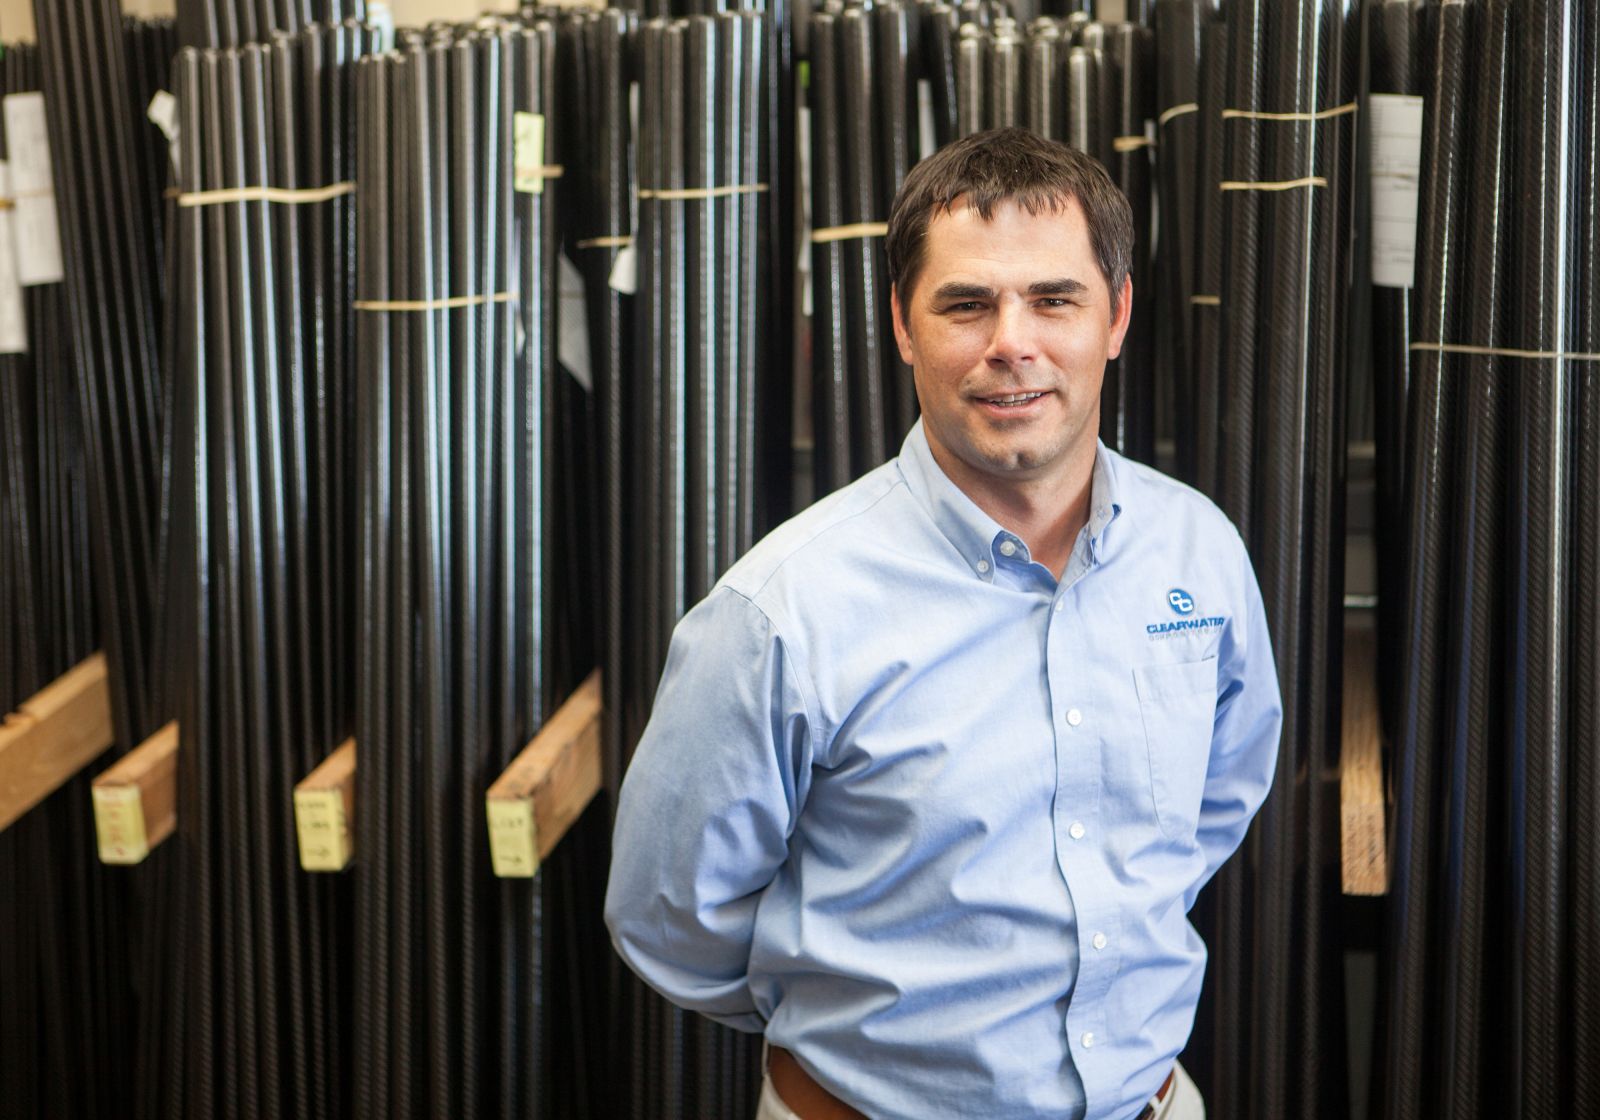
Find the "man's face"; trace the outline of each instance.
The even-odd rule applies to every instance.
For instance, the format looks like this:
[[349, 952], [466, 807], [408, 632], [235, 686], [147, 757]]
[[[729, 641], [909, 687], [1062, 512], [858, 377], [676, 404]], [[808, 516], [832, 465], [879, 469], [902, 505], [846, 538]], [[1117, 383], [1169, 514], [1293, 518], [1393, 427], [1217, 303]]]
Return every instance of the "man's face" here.
[[1038, 482], [1066, 481], [1092, 461], [1105, 363], [1118, 355], [1128, 324], [1132, 283], [1126, 283], [1113, 319], [1109, 290], [1094, 255], [1085, 218], [1076, 199], [1059, 210], [1032, 215], [1010, 200], [999, 205], [988, 222], [958, 199], [950, 213], [937, 212], [929, 223], [923, 264], [907, 304], [894, 292], [894, 327], [902, 359], [913, 368], [927, 438], [941, 464], [958, 485], [1000, 489]]

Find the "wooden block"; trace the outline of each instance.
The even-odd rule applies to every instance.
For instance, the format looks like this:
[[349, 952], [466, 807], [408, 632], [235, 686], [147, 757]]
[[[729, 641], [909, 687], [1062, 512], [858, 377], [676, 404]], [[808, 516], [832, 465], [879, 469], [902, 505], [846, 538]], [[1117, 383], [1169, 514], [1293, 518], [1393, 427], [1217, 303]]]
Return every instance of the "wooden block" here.
[[333, 872], [342, 870], [351, 862], [356, 750], [355, 738], [349, 738], [294, 788], [294, 801], [300, 862], [303, 869], [309, 872]]
[[1341, 843], [1343, 892], [1348, 895], [1383, 896], [1388, 887], [1381, 732], [1378, 707], [1376, 635], [1370, 627], [1348, 627], [1345, 638], [1343, 714], [1340, 779], [1341, 793]]
[[96, 652], [36, 694], [0, 724], [0, 832], [48, 796], [111, 746], [114, 738], [105, 656]]
[[176, 772], [179, 731], [177, 722], [172, 720], [95, 779], [92, 789], [101, 862], [116, 865], [138, 864], [175, 830]]
[[585, 680], [493, 784], [487, 794], [486, 806], [494, 871], [500, 877], [531, 877], [595, 795], [601, 784], [600, 741], [601, 698], [600, 677], [598, 669]]

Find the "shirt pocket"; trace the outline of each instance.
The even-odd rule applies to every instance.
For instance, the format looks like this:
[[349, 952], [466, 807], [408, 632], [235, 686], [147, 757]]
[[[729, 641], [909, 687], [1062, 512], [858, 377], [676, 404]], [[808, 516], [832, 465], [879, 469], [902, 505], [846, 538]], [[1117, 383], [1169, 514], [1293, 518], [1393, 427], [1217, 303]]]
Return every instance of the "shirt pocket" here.
[[1145, 737], [1155, 812], [1163, 834], [1171, 839], [1194, 839], [1208, 766], [1215, 714], [1217, 659], [1212, 657], [1198, 661], [1156, 664], [1136, 667], [1134, 673]]

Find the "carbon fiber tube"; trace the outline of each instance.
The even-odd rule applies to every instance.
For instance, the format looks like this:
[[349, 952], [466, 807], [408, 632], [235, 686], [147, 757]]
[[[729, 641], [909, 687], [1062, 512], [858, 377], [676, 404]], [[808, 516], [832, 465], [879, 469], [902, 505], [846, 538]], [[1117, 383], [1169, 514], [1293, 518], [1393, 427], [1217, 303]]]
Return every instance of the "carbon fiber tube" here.
[[[892, 340], [883, 336], [883, 308], [888, 299], [877, 238], [852, 237], [843, 241], [849, 354], [853, 444], [852, 472], [859, 476], [889, 457], [889, 400], [883, 372], [891, 358]], [[871, 14], [861, 8], [846, 8], [839, 20], [842, 103], [851, 106], [843, 122], [843, 217], [846, 225], [883, 221], [886, 216], [878, 211], [880, 193], [876, 179], [876, 154], [881, 140], [872, 61]]]
[[[846, 337], [851, 313], [847, 307], [844, 242], [835, 240], [814, 243], [811, 250], [815, 283], [813, 334], [813, 426], [816, 440], [815, 487], [818, 494], [829, 493], [852, 479], [851, 403], [852, 365]], [[817, 230], [845, 226], [842, 167], [845, 112], [842, 105], [837, 16], [819, 11], [812, 19], [811, 95], [812, 99], [812, 223]]]
[[[1482, 1075], [1481, 1056], [1488, 1010], [1483, 995], [1490, 931], [1486, 887], [1490, 843], [1484, 824], [1497, 814], [1490, 797], [1503, 701], [1497, 651], [1504, 650], [1504, 563], [1508, 396], [1503, 358], [1483, 353], [1461, 357], [1460, 437], [1454, 469], [1460, 492], [1452, 549], [1460, 575], [1451, 582], [1449, 616], [1454, 622], [1448, 670], [1444, 753], [1448, 768], [1442, 860], [1441, 925], [1450, 935], [1444, 939], [1439, 1037], [1440, 1092], [1429, 1112], [1446, 1117], [1477, 1117], [1502, 1091]], [[1467, 257], [1478, 264], [1467, 270], [1462, 293], [1462, 327], [1471, 343], [1492, 348], [1507, 344], [1506, 210], [1509, 160], [1509, 70], [1510, 4], [1488, 0], [1478, 30], [1482, 37], [1474, 93], [1472, 168], [1466, 210]], [[1488, 1107], [1498, 1112], [1511, 1102], [1503, 1100]]]
[[956, 111], [958, 136], [967, 136], [982, 130], [985, 126], [984, 78], [986, 61], [985, 36], [981, 26], [973, 22], [963, 22], [958, 30], [956, 42]]
[[[1561, 1088], [1561, 1001], [1551, 998], [1563, 985], [1565, 865], [1563, 837], [1571, 696], [1568, 655], [1572, 534], [1573, 400], [1576, 364], [1564, 357], [1527, 358], [1519, 369], [1515, 392], [1518, 421], [1513, 438], [1511, 495], [1520, 515], [1514, 522], [1511, 556], [1511, 785], [1512, 900], [1510, 939], [1512, 1036], [1509, 1068], [1523, 1113], [1534, 1117], [1558, 1111]], [[1517, 198], [1518, 296], [1511, 319], [1520, 347], [1560, 355], [1569, 338], [1576, 219], [1580, 211], [1573, 181], [1578, 23], [1573, 3], [1532, 2], [1523, 9], [1516, 98], [1525, 148], [1513, 173]]]
[[[1412, 371], [1407, 440], [1407, 580], [1403, 706], [1393, 771], [1395, 812], [1389, 847], [1394, 868], [1385, 944], [1384, 1014], [1380, 1018], [1381, 1054], [1378, 1096], [1383, 1115], [1394, 1120], [1432, 1115], [1422, 1092], [1436, 1081], [1436, 1067], [1426, 1058], [1428, 993], [1437, 990], [1432, 877], [1436, 850], [1435, 789], [1442, 776], [1436, 758], [1442, 729], [1441, 686], [1445, 665], [1445, 590], [1449, 585], [1453, 473], [1447, 441], [1457, 416], [1455, 359], [1444, 352], [1417, 351]], [[1419, 199], [1418, 283], [1414, 291], [1414, 323], [1421, 339], [1443, 341], [1456, 338], [1465, 210], [1463, 178], [1469, 104], [1466, 89], [1473, 9], [1463, 0], [1448, 0], [1437, 9], [1431, 87], [1423, 141], [1423, 180]]]
[[[1573, 888], [1568, 911], [1571, 940], [1572, 1052], [1571, 1098], [1562, 1107], [1574, 1109], [1600, 1092], [1600, 931], [1589, 918], [1600, 906], [1600, 829], [1600, 758], [1584, 745], [1600, 742], [1600, 648], [1586, 636], [1600, 633], [1600, 503], [1594, 496], [1600, 493], [1600, 362], [1590, 361], [1575, 365], [1578, 382], [1574, 437], [1577, 447], [1573, 492], [1575, 496], [1572, 649], [1573, 724], [1573, 791], [1569, 829]], [[1569, 349], [1577, 353], [1600, 354], [1600, 11], [1592, 1], [1583, 9], [1583, 39], [1577, 72], [1585, 82], [1576, 102], [1584, 108], [1578, 131], [1577, 197], [1580, 209], [1574, 223], [1581, 239], [1573, 272], [1579, 287]]]
[[1025, 123], [1029, 130], [1051, 139], [1060, 140], [1063, 136], [1061, 77], [1062, 64], [1061, 59], [1062, 43], [1060, 31], [1054, 21], [1042, 18], [1032, 27], [1026, 50], [1026, 114]]
[[998, 22], [987, 42], [986, 75], [986, 128], [1013, 127], [1022, 122], [1023, 66], [1024, 44], [1015, 31], [1015, 24], [1009, 19]]
[[1152, 309], [1160, 309], [1153, 323], [1155, 338], [1154, 368], [1163, 375], [1157, 378], [1157, 404], [1157, 432], [1170, 432], [1174, 442], [1174, 460], [1180, 477], [1196, 479], [1198, 393], [1194, 382], [1195, 350], [1190, 310], [1197, 283], [1198, 226], [1202, 193], [1209, 181], [1193, 172], [1202, 162], [1200, 114], [1192, 109], [1200, 101], [1202, 16], [1205, 9], [1199, 0], [1157, 0], [1154, 12], [1154, 56], [1157, 194], [1160, 222], [1154, 249]]
[[1221, 499], [1221, 395], [1222, 285], [1225, 257], [1224, 195], [1218, 187], [1223, 177], [1224, 129], [1221, 114], [1226, 107], [1227, 62], [1229, 27], [1220, 19], [1206, 22], [1201, 32], [1200, 154], [1199, 224], [1195, 288], [1189, 311], [1194, 350], [1196, 419], [1194, 479], [1198, 488], [1216, 501]]
[[1152, 35], [1148, 29], [1125, 23], [1106, 27], [1106, 78], [1115, 83], [1109, 93], [1102, 89], [1099, 114], [1113, 125], [1115, 136], [1107, 145], [1106, 166], [1130, 203], [1134, 217], [1134, 242], [1131, 274], [1133, 282], [1133, 319], [1143, 326], [1126, 334], [1120, 355], [1108, 365], [1101, 407], [1101, 437], [1128, 457], [1152, 464], [1155, 458], [1157, 379], [1154, 348], [1160, 327], [1154, 313], [1158, 282], [1152, 264], [1152, 181], [1151, 148], [1134, 142], [1145, 139], [1147, 124], [1154, 116], [1151, 74]]

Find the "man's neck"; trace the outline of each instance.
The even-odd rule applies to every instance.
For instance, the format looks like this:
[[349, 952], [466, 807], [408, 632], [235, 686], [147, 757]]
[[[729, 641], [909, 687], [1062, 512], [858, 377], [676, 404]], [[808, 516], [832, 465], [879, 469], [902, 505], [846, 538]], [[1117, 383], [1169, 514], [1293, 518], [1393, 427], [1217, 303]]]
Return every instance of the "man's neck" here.
[[1088, 445], [1086, 454], [1075, 454], [1069, 470], [1046, 477], [998, 484], [991, 478], [975, 471], [930, 441], [936, 462], [951, 481], [991, 518], [1017, 534], [1026, 544], [1032, 559], [1048, 568], [1060, 580], [1081, 529], [1087, 524], [1091, 505], [1096, 450], [1093, 442]]

